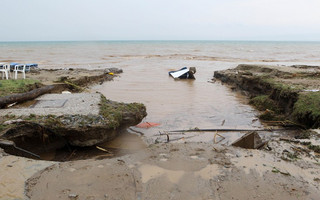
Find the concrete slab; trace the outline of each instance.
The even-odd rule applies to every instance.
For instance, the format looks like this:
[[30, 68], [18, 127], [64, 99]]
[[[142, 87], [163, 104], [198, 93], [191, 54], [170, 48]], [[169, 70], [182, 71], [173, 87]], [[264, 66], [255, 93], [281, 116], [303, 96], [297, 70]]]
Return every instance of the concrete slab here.
[[39, 100], [34, 104], [31, 106], [29, 107], [34, 108], [59, 108], [63, 107], [68, 100], [66, 99], [57, 99], [53, 100]]
[[31, 114], [40, 115], [55, 115], [59, 116], [67, 114], [75, 115], [77, 114], [84, 115], [88, 115], [90, 114], [95, 115], [99, 115], [99, 104], [101, 99], [101, 95], [97, 93], [92, 94], [90, 93], [80, 93], [76, 94], [47, 94], [40, 97], [36, 99], [36, 103], [27, 108], [21, 108], [17, 109], [13, 108], [7, 109], [0, 109], [0, 116], [9, 115], [13, 115], [20, 116], [24, 115], [27, 116]]

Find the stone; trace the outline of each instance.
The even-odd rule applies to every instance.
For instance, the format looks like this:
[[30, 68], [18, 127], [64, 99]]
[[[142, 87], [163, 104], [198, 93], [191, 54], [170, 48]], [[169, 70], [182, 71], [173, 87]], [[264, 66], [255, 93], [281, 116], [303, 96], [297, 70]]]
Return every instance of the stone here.
[[76, 194], [70, 194], [68, 195], [69, 199], [73, 200], [77, 200], [78, 199], [78, 195]]

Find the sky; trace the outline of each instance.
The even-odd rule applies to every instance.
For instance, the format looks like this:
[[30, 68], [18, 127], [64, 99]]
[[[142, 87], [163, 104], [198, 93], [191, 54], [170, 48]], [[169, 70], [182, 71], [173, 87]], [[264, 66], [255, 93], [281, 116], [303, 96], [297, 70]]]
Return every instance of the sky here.
[[96, 40], [273, 40], [320, 41], [320, 0], [0, 0], [0, 6], [2, 13], [0, 20], [0, 41], [41, 41]]

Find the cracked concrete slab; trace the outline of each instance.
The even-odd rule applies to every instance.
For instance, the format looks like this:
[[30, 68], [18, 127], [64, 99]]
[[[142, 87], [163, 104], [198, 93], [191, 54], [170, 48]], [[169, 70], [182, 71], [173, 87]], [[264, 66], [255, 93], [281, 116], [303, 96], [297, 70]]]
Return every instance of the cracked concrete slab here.
[[55, 115], [59, 116], [67, 114], [76, 115], [74, 114], [89, 115], [99, 115], [99, 104], [101, 99], [101, 95], [97, 93], [80, 93], [78, 94], [47, 94], [40, 97], [36, 99], [34, 104], [28, 107], [24, 108], [19, 108], [1, 109], [0, 116], [9, 115], [13, 115], [20, 116], [24, 115], [27, 116], [31, 114], [42, 115]]

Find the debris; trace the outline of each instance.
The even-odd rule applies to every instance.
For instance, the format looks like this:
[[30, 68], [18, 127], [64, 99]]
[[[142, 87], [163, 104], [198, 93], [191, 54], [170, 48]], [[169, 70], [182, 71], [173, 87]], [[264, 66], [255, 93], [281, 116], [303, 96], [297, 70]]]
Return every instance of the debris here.
[[223, 129], [219, 128], [213, 129], [204, 129], [194, 128], [196, 129], [180, 130], [166, 131], [170, 133], [171, 132], [211, 132], [216, 131], [229, 132], [233, 132], [250, 131], [282, 131], [287, 129], [270, 129], [272, 128], [264, 129]]
[[281, 171], [275, 167], [273, 167], [272, 172], [275, 173], [279, 173], [287, 176], [291, 176], [292, 175], [288, 172], [285, 172]]
[[86, 89], [82, 87], [77, 85], [78, 84], [75, 84], [69, 81], [64, 81], [64, 83], [75, 89], [79, 91], [83, 91]]
[[[216, 144], [220, 142], [225, 139], [225, 137], [219, 134], [218, 134], [217, 130], [214, 136], [214, 143]], [[221, 137], [223, 138], [217, 142], [216, 139], [216, 137], [217, 135]]]
[[250, 149], [257, 149], [261, 147], [266, 143], [264, 142], [262, 142], [262, 140], [257, 132], [253, 131], [246, 134], [234, 142], [233, 141], [232, 146], [235, 146]]
[[300, 141], [295, 139], [283, 138], [278, 139], [281, 141], [292, 142], [290, 143], [300, 144], [306, 146], [307, 146], [307, 148], [317, 153], [320, 153], [320, 145], [314, 145], [309, 141]]
[[225, 122], [225, 120], [223, 120], [221, 124], [221, 126], [223, 126]]
[[9, 96], [0, 97], [0, 108], [5, 106], [9, 104], [16, 103], [25, 102], [25, 101], [34, 99], [39, 96], [50, 92], [55, 89], [55, 86], [53, 85], [47, 85], [49, 86], [44, 86], [40, 88], [35, 89], [28, 92], [16, 94], [8, 95]]
[[101, 147], [97, 146], [96, 147], [96, 148], [102, 151], [109, 153], [111, 153], [111, 152]]
[[17, 102], [15, 102], [6, 106], [8, 107], [9, 108], [17, 104]]
[[179, 70], [175, 71], [170, 71], [169, 74], [170, 75], [174, 78], [177, 79], [175, 78], [184, 79], [195, 79], [194, 75], [196, 72], [196, 68], [194, 67], [190, 67], [188, 70], [187, 67], [184, 67]]
[[299, 134], [294, 137], [296, 139], [310, 139], [311, 133], [310, 131], [303, 131], [303, 132]]
[[76, 194], [70, 194], [68, 195], [69, 199], [76, 200], [78, 199], [78, 195]]
[[149, 128], [161, 125], [159, 123], [147, 122], [143, 122], [145, 123], [141, 123], [137, 125], [136, 126], [136, 127], [141, 128]]
[[279, 138], [280, 141], [284, 141], [294, 143], [298, 144], [296, 143], [300, 143], [300, 141], [294, 139], [284, 138]]
[[145, 134], [142, 132], [138, 131], [131, 128], [129, 128], [127, 129], [133, 132], [137, 133], [143, 136]]

